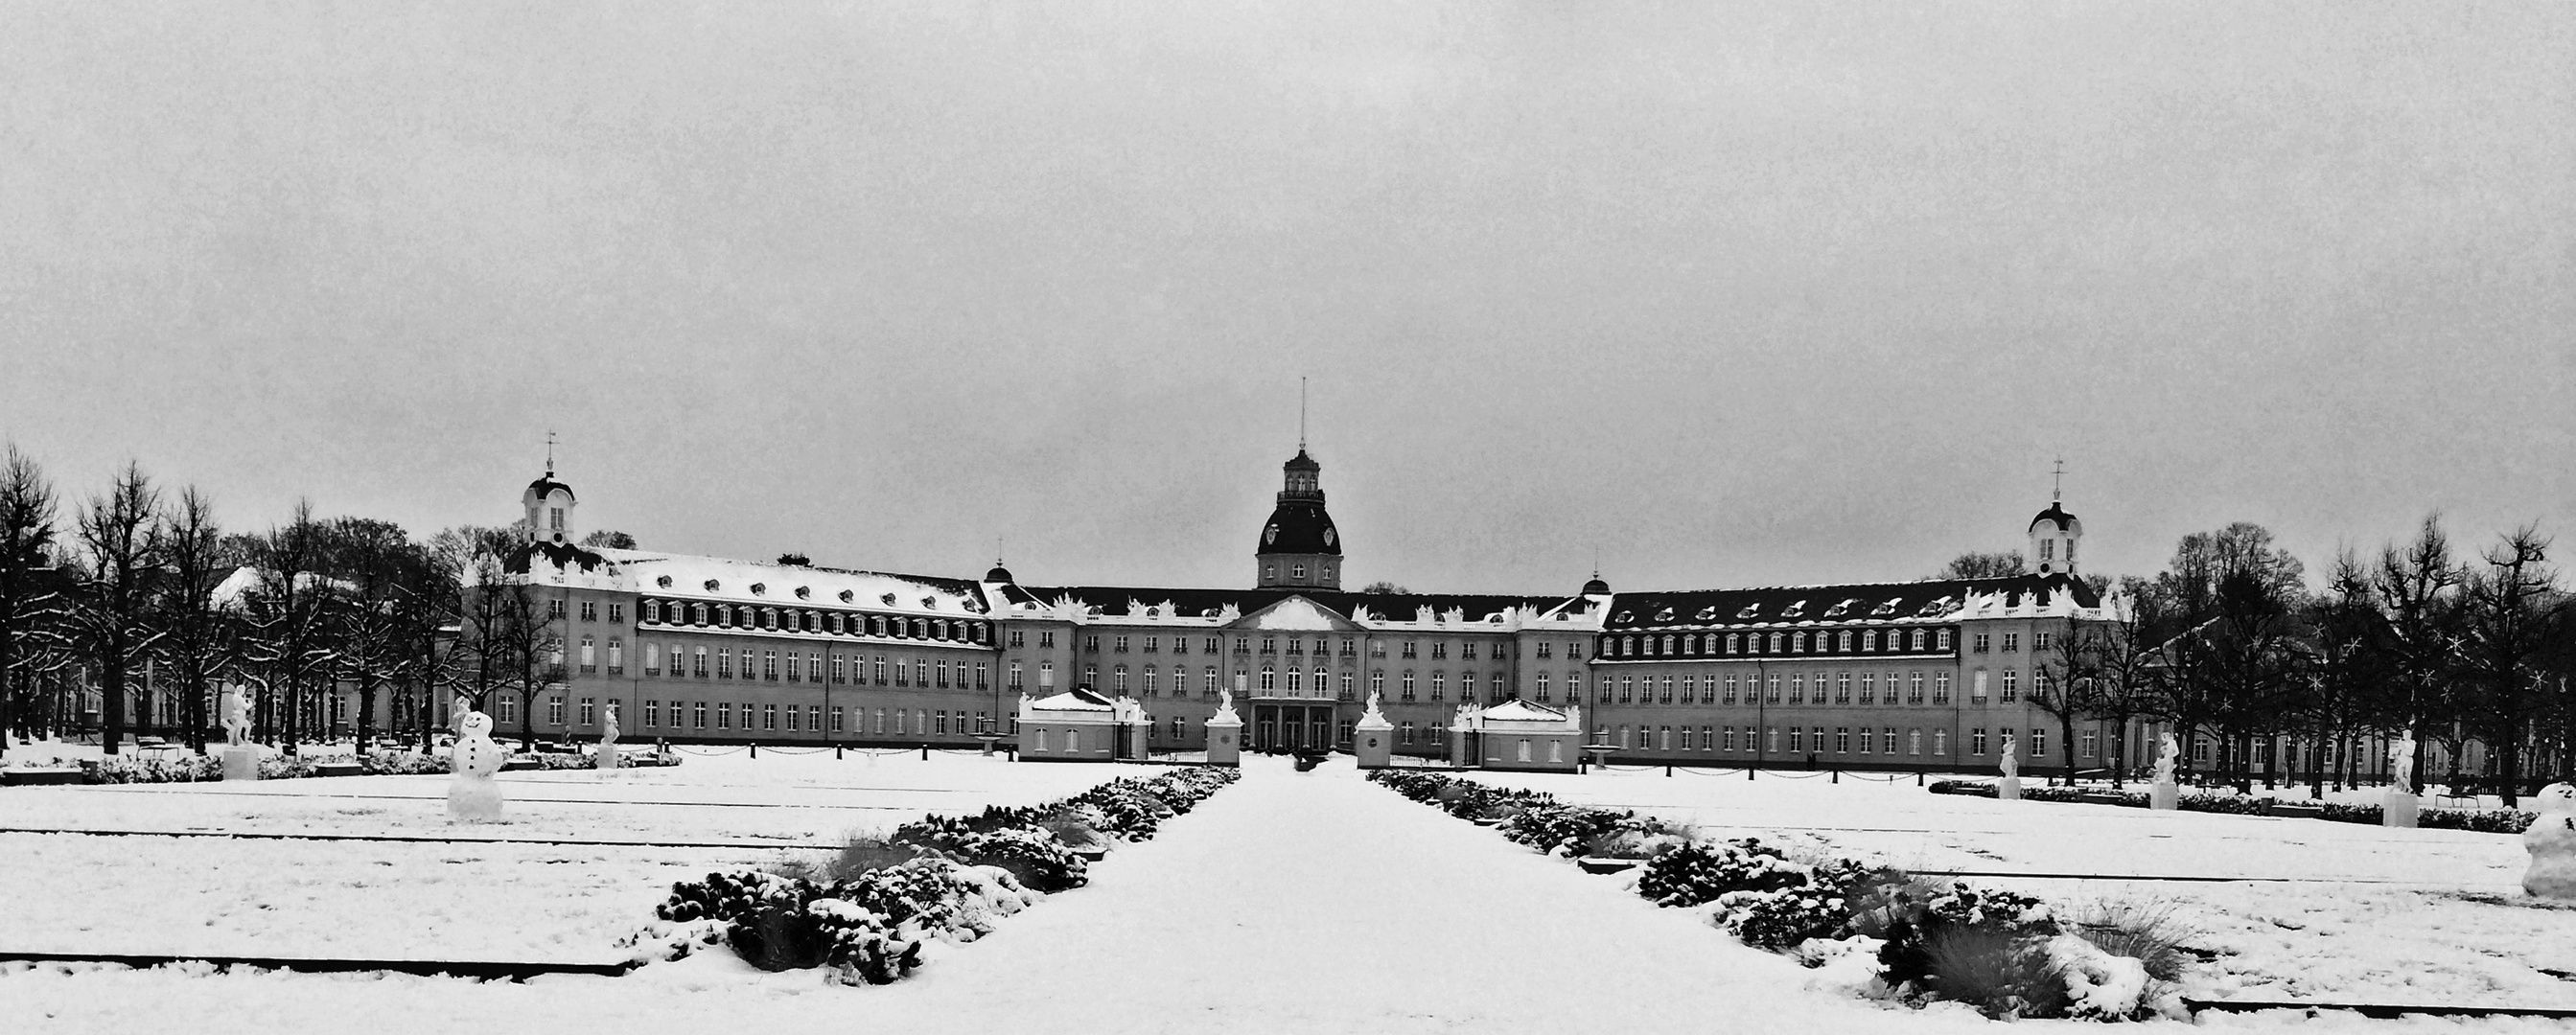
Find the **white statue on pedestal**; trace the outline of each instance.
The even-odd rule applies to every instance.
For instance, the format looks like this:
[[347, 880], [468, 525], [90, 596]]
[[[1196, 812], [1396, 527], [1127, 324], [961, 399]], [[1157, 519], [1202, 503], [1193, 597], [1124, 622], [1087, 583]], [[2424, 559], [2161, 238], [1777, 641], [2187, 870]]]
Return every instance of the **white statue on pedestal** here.
[[2009, 779], [2018, 777], [2018, 757], [2017, 738], [2008, 735], [2003, 738], [2000, 759], [2000, 769], [2003, 776]]
[[605, 771], [613, 771], [619, 766], [619, 754], [616, 746], [620, 732], [618, 721], [618, 703], [612, 700], [605, 703], [601, 734], [595, 757], [595, 768]]
[[1358, 723], [1358, 728], [1381, 730], [1394, 728], [1383, 714], [1381, 708], [1381, 693], [1372, 690], [1366, 702], [1363, 715]]
[[2533, 803], [2537, 816], [2523, 834], [2525, 848], [2532, 858], [2522, 884], [2527, 893], [2537, 897], [2576, 900], [2576, 785], [2556, 783], [2542, 789]]
[[2412, 781], [2417, 746], [2411, 728], [2403, 733], [2390, 752], [2391, 793], [2413, 794], [2415, 790]]
[[225, 733], [227, 746], [247, 746], [250, 742], [249, 726], [252, 709], [247, 687], [234, 685], [221, 692], [219, 699], [220, 707], [220, 721]]
[[2175, 771], [2178, 763], [2179, 751], [2177, 740], [2171, 731], [2160, 733], [2159, 746], [2159, 755], [2155, 762], [2153, 779], [2156, 784], [2170, 785], [2176, 782]]
[[479, 711], [466, 711], [460, 722], [460, 736], [451, 750], [452, 774], [448, 798], [450, 818], [472, 822], [495, 822], [501, 819], [503, 795], [494, 778], [505, 760], [504, 750], [489, 736], [492, 723], [489, 716]]

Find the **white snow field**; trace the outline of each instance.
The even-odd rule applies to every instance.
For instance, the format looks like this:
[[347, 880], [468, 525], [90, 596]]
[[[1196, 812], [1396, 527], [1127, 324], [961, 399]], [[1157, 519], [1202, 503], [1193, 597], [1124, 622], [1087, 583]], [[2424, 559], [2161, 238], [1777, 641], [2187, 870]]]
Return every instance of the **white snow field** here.
[[[603, 1028], [625, 1032], [797, 1030], [1052, 1032], [1945, 1032], [1989, 1029], [1992, 1023], [1961, 1007], [1907, 1010], [1808, 985], [1815, 972], [1736, 943], [1694, 910], [1658, 909], [1622, 887], [1362, 781], [1346, 761], [1301, 775], [1279, 759], [1251, 758], [1244, 780], [1095, 867], [1092, 886], [1055, 896], [971, 945], [941, 946], [913, 978], [880, 988], [832, 986], [819, 972], [759, 973], [721, 950], [645, 967], [623, 978], [564, 976], [509, 983], [385, 974], [210, 973], [202, 964], [139, 969], [93, 964], [0, 964], [0, 1029], [12, 1032], [190, 1031], [279, 1033], [363, 1027], [374, 1033]], [[307, 857], [261, 858], [263, 841], [51, 835], [0, 840], [0, 872], [52, 893], [16, 897], [41, 908], [0, 925], [0, 949], [113, 929], [123, 952], [163, 952], [185, 927], [217, 940], [255, 929], [260, 954], [423, 955], [616, 959], [605, 943], [643, 923], [672, 876], [777, 857], [753, 848], [676, 852], [621, 846], [432, 846], [410, 857], [381, 842], [320, 842]], [[590, 774], [513, 774], [514, 815], [564, 834], [810, 838], [863, 822], [859, 806], [938, 790], [973, 799], [923, 809], [1044, 800], [1138, 768], [1015, 764], [960, 758], [773, 768], [763, 759], [609, 781], [622, 793], [724, 800], [731, 808], [531, 804], [530, 796], [610, 797]], [[342, 806], [413, 808], [413, 819], [338, 814], [277, 782], [255, 798], [0, 793], [11, 826], [33, 807], [64, 823], [141, 822], [223, 802], [220, 824], [442, 830], [433, 801], [347, 800]], [[1752, 821], [1847, 817], [1884, 830], [1983, 816], [1974, 803], [1849, 784], [1744, 813]], [[2206, 1027], [2573, 1032], [2576, 1023], [2520, 1019], [2369, 1021], [2354, 1015], [2205, 1017]], [[1655, 786], [1639, 775], [1533, 780], [1562, 795], [1634, 799]], [[218, 913], [187, 899], [205, 884], [270, 893], [258, 904]], [[316, 787], [393, 786], [431, 795], [437, 778], [302, 781]], [[164, 848], [95, 851], [101, 871], [38, 850], [160, 843]], [[1674, 811], [1733, 809], [1742, 788], [1702, 800], [1664, 799]], [[1965, 824], [1981, 832], [2020, 829], [2020, 816]], [[298, 911], [303, 921], [256, 929], [265, 912]], [[773, 798], [792, 808], [741, 808]]]
[[[2576, 909], [2531, 900], [2518, 887], [2528, 857], [2517, 836], [2440, 830], [2400, 830], [2311, 819], [2239, 816], [1930, 794], [1908, 774], [1885, 783], [1882, 776], [1762, 773], [1757, 777], [1655, 768], [1599, 771], [1581, 775], [1474, 773], [1481, 782], [1546, 791], [1568, 802], [1636, 809], [1723, 838], [1751, 836], [1815, 843], [1839, 854], [1917, 870], [2056, 875], [2046, 879], [1969, 876], [1972, 883], [2011, 888], [2075, 908], [2089, 902], [2171, 903], [2185, 922], [2203, 932], [2187, 944], [2220, 954], [2185, 982], [2189, 997], [2576, 1009]], [[2144, 877], [2261, 878], [2252, 880], [2148, 880]]]
[[1096, 767], [1021, 765], [969, 753], [799, 754], [738, 752], [690, 758], [678, 767], [507, 773], [499, 779], [508, 796], [503, 824], [457, 824], [446, 818], [444, 776], [370, 776], [236, 782], [0, 789], [0, 829], [327, 836], [344, 840], [0, 832], [0, 873], [17, 892], [0, 932], [0, 951], [616, 963], [626, 955], [612, 944], [635, 927], [678, 879], [776, 861], [780, 847], [836, 844], [852, 832], [882, 828], [932, 812], [975, 812], [989, 804], [1025, 805], [1073, 794], [1115, 774]]

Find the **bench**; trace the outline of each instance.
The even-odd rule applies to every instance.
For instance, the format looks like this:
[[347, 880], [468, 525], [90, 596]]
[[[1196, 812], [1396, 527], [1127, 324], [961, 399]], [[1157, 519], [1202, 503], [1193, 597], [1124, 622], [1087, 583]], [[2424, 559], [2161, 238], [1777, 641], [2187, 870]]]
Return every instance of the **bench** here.
[[314, 776], [321, 777], [355, 776], [363, 774], [364, 769], [362, 764], [354, 761], [321, 762], [314, 765]]

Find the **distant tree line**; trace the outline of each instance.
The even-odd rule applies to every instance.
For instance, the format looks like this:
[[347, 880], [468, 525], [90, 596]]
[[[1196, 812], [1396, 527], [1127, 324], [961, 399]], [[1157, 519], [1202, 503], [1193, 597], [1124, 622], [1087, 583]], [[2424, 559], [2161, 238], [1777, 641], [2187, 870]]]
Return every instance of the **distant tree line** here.
[[[522, 540], [516, 529], [458, 526], [418, 540], [392, 523], [361, 517], [320, 517], [300, 502], [286, 523], [256, 532], [222, 528], [210, 498], [191, 485], [170, 494], [130, 462], [101, 493], [66, 504], [36, 461], [11, 445], [0, 456], [0, 755], [34, 738], [93, 731], [112, 754], [130, 732], [167, 731], [203, 753], [219, 684], [237, 684], [250, 693], [252, 737], [288, 750], [330, 732], [334, 696], [353, 695], [352, 731], [360, 747], [384, 738], [428, 742], [442, 694], [465, 698], [479, 710], [497, 693], [517, 696], [521, 715], [561, 666], [561, 646], [526, 587], [499, 576]], [[600, 531], [584, 545], [633, 547], [624, 532]]]
[[[2366, 555], [2347, 549], [2334, 559], [2319, 588], [2310, 589], [2303, 565], [2259, 525], [2243, 523], [2185, 536], [2161, 573], [2095, 581], [2104, 598], [2104, 621], [2071, 624], [2042, 660], [2033, 703], [2060, 723], [2066, 771], [2074, 771], [2075, 727], [2097, 719], [2125, 732], [2137, 719], [2169, 722], [2187, 746], [2198, 736], [2214, 749], [2203, 774], [2248, 790], [2255, 779], [2350, 786], [2370, 777], [2363, 762], [2372, 743], [2412, 732], [2419, 744], [2440, 746], [2441, 773], [2432, 773], [2434, 751], [2418, 751], [2410, 778], [2499, 792], [2509, 804], [2542, 781], [2576, 777], [2576, 604], [2546, 557], [2550, 543], [2530, 525], [2507, 533], [2470, 559], [2459, 558], [2435, 515], [2409, 538]], [[1970, 554], [1951, 564], [1943, 578], [2018, 572], [2012, 555]], [[2111, 746], [2114, 777], [2149, 761], [2129, 758], [2125, 735]], [[2304, 764], [2290, 770], [2284, 759], [2294, 753]], [[2481, 764], [2466, 772], [2473, 746]]]

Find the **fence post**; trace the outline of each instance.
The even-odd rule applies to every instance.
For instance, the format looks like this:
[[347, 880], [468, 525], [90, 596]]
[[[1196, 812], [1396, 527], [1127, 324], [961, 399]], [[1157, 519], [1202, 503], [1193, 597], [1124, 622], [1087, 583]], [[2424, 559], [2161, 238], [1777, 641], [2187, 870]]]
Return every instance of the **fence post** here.
[[928, 758], [928, 753], [930, 749], [928, 744], [924, 743], [920, 750], [920, 759], [926, 762]]
[[1918, 770], [1918, 787], [1925, 786], [1925, 775], [1923, 771]]
[[843, 750], [841, 745], [835, 744], [834, 747], [836, 761], [843, 759]]
[[758, 756], [758, 744], [754, 742], [749, 745], [749, 757], [756, 760]]
[[1840, 769], [1837, 765], [1831, 772], [1829, 779], [1829, 783], [1834, 784], [1839, 784]]
[[1755, 779], [1755, 775], [1758, 767], [1748, 764], [1747, 771], [1747, 775], [1748, 781]]
[[1671, 778], [1674, 774], [1673, 770], [1674, 766], [1670, 763], [1668, 763], [1666, 768], [1667, 770], [1666, 774], [1667, 778]]

